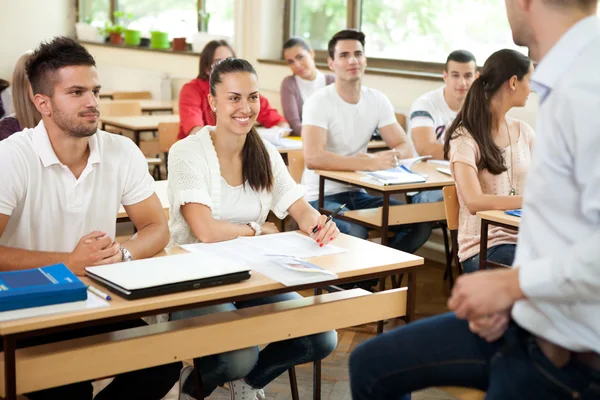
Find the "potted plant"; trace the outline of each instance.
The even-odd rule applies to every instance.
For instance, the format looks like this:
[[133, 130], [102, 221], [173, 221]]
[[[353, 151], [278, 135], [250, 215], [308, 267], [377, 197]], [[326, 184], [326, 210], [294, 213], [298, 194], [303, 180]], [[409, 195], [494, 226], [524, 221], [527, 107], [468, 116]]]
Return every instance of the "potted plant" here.
[[127, 21], [127, 27], [124, 31], [124, 40], [126, 45], [131, 46], [136, 46], [140, 45], [141, 39], [141, 30], [131, 29], [131, 21], [133, 18], [133, 13], [126, 13], [120, 12], [120, 16]]
[[151, 34], [150, 43], [150, 47], [156, 49], [168, 49], [170, 46], [169, 40], [167, 32], [159, 31], [151, 31], [150, 34]]
[[176, 34], [177, 36], [173, 38], [172, 47], [173, 51], [184, 51], [187, 49], [186, 34], [188, 33], [187, 24], [185, 20], [186, 19], [182, 19], [177, 33]]

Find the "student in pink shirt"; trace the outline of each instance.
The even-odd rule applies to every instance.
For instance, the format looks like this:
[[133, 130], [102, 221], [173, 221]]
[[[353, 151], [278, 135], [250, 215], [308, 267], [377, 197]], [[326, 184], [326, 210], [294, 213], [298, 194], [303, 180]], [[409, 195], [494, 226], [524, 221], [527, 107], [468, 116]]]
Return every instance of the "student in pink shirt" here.
[[[514, 107], [525, 106], [530, 90], [530, 78], [533, 71], [533, 65], [530, 59], [517, 51], [506, 49], [492, 54], [485, 63], [479, 78], [475, 80], [467, 95], [463, 107], [450, 127], [444, 145], [445, 158], [450, 160], [450, 167], [456, 183], [459, 203], [458, 255], [465, 271], [469, 273], [478, 269], [480, 242], [480, 219], [475, 215], [478, 211], [491, 210], [521, 209], [526, 176], [531, 162], [531, 151], [534, 141], [534, 131], [527, 123], [506, 116], [507, 112]], [[517, 232], [500, 227], [492, 227], [488, 234], [488, 260], [512, 266], [517, 242]]]

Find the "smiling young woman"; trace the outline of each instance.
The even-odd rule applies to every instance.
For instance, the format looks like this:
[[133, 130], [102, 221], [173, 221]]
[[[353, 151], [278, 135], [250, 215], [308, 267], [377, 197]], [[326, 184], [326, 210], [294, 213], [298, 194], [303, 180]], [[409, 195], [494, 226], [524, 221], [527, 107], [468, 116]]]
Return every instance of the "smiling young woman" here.
[[300, 136], [302, 127], [302, 114], [303, 104], [306, 99], [316, 91], [336, 81], [335, 76], [331, 74], [324, 75], [316, 68], [314, 60], [314, 51], [303, 38], [296, 37], [292, 37], [285, 42], [283, 46], [283, 56], [293, 74], [285, 78], [282, 82], [280, 91], [282, 108], [285, 117], [292, 129], [294, 135]]
[[[197, 133], [177, 142], [169, 151], [169, 175], [168, 193], [171, 204], [170, 228], [172, 241], [180, 245], [201, 242], [209, 243], [230, 240], [242, 236], [254, 236], [279, 232], [274, 224], [266, 221], [267, 213], [272, 210], [276, 216], [283, 219], [289, 213], [296, 221], [302, 231], [308, 234], [320, 247], [337, 238], [339, 231], [333, 221], [326, 222], [326, 216], [321, 215], [303, 199], [304, 191], [291, 177], [277, 149], [260, 138], [253, 125], [262, 111], [257, 76], [251, 64], [242, 59], [226, 58], [212, 67], [207, 103], [216, 117], [216, 126], [206, 126]], [[219, 385], [229, 381], [233, 399], [254, 399], [257, 392], [282, 373], [296, 365], [324, 358], [335, 348], [337, 341], [336, 333], [332, 331], [270, 344], [259, 353], [257, 348], [250, 348], [199, 359], [205, 398]], [[178, 320], [214, 313], [299, 298], [296, 292], [248, 301], [231, 303], [171, 313], [170, 320]], [[183, 391], [186, 397], [196, 392], [194, 379], [188, 379], [192, 366], [182, 371]], [[311, 233], [315, 226], [320, 228], [315, 235]]]

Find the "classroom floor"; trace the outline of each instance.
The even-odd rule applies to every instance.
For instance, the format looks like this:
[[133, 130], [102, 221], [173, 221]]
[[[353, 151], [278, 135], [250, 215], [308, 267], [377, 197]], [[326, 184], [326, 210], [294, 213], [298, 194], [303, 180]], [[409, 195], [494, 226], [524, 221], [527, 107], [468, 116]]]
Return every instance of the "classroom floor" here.
[[[349, 355], [357, 345], [375, 335], [376, 328], [374, 324], [339, 330], [338, 345], [336, 351], [322, 362], [322, 400], [342, 400], [351, 399], [349, 385], [347, 364]], [[417, 301], [416, 310], [417, 318], [422, 318], [447, 311], [446, 303], [449, 293], [448, 284], [443, 282], [442, 278], [444, 269], [443, 264], [427, 261], [425, 265], [417, 274]], [[296, 367], [300, 399], [305, 400], [312, 399], [312, 363]], [[288, 375], [284, 374], [265, 388], [266, 399], [291, 400]], [[413, 394], [413, 400], [451, 400], [455, 398], [440, 389], [429, 389]], [[226, 400], [230, 399], [228, 390], [219, 387], [208, 399], [215, 400]], [[176, 384], [164, 400], [178, 400], [178, 388]], [[386, 324], [386, 330], [394, 327], [399, 322], [391, 321]], [[101, 388], [106, 381], [96, 383], [97, 389]], [[304, 295], [309, 295], [312, 293], [307, 291]]]

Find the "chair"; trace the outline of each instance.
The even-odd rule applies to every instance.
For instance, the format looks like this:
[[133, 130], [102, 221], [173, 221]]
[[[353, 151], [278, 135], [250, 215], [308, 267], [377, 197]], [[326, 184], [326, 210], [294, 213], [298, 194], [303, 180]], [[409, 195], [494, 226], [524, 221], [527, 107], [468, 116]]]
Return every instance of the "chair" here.
[[164, 159], [166, 174], [168, 177], [168, 153], [172, 145], [177, 142], [178, 138], [179, 129], [180, 125], [179, 122], [164, 122], [158, 124], [158, 133], [159, 137], [158, 144], [159, 152], [164, 154]]
[[406, 133], [407, 125], [407, 119], [405, 114], [399, 113], [395, 113], [395, 114], [397, 121]]
[[452, 262], [449, 260], [453, 260], [456, 266], [458, 274], [462, 274], [462, 267], [458, 258], [458, 243], [459, 211], [459, 205], [457, 193], [455, 186], [447, 186], [443, 188], [444, 205], [446, 214], [447, 227], [450, 231], [451, 239], [451, 250], [446, 255], [448, 260], [444, 277], [449, 279], [451, 288], [453, 287], [454, 279], [452, 269]]
[[288, 153], [288, 168], [291, 176], [297, 183], [301, 183], [301, 179], [304, 171], [305, 166], [304, 161], [304, 154], [303, 150], [293, 150]]
[[[142, 114], [141, 106], [139, 101], [124, 101], [122, 102], [103, 102], [99, 104], [99, 109], [102, 116], [124, 117], [127, 116], [141, 116]], [[162, 161], [156, 157], [146, 157], [149, 167], [152, 167], [152, 174], [155, 180], [162, 180], [160, 168]], [[156, 140], [151, 140], [149, 141], [144, 141], [140, 143], [140, 148], [145, 155], [151, 154], [153, 155], [158, 154]], [[111, 133], [122, 134], [129, 132], [118, 129], [113, 129], [109, 127], [107, 131]]]
[[139, 91], [137, 92], [114, 92], [112, 96], [113, 100], [152, 100], [152, 93], [149, 91]]

